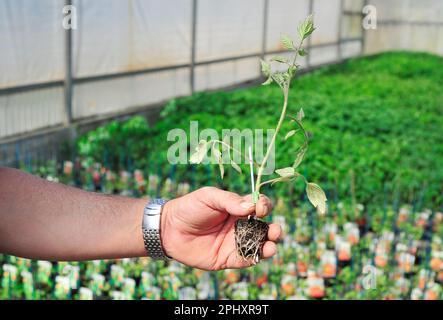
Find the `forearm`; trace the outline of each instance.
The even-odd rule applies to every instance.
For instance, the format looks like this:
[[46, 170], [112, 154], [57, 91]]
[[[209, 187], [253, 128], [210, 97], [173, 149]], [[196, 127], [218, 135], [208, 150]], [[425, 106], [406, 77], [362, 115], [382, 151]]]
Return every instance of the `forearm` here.
[[134, 199], [117, 196], [112, 196], [89, 192], [44, 180], [17, 170], [5, 168], [0, 168], [0, 252], [30, 258], [52, 260], [81, 260], [115, 258], [142, 256], [146, 255], [143, 243], [141, 228], [143, 209], [147, 199]]

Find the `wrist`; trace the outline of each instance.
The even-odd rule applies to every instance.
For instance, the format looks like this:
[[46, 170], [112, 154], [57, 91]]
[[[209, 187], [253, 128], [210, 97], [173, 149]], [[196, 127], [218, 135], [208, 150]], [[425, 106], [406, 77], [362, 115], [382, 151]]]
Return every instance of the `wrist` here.
[[132, 231], [134, 235], [136, 235], [135, 256], [141, 257], [142, 256], [146, 256], [147, 254], [144, 243], [143, 234], [139, 232], [142, 228], [142, 217], [140, 217], [140, 213], [142, 213], [143, 214], [148, 198], [142, 198], [138, 199], [135, 199], [134, 208], [133, 207], [134, 217], [133, 226]]
[[173, 207], [174, 203], [174, 200], [170, 200], [163, 205], [161, 214], [160, 219], [160, 238], [162, 247], [164, 252], [168, 257], [173, 258], [171, 254], [172, 250], [172, 247], [170, 241], [171, 240], [169, 236], [171, 224], [170, 221], [171, 215], [171, 211]]

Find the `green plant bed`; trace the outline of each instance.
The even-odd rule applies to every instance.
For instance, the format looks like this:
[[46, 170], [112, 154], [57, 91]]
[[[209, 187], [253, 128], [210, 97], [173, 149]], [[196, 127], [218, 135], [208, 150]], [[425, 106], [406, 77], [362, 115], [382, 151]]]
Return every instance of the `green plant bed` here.
[[[350, 196], [351, 182], [349, 171], [353, 170], [355, 177], [355, 197], [364, 204], [399, 201], [440, 209], [442, 204], [443, 174], [443, 134], [443, 58], [423, 53], [391, 52], [373, 56], [348, 60], [338, 65], [326, 66], [293, 80], [294, 94], [289, 97], [288, 114], [295, 114], [302, 106], [307, 116], [304, 120], [306, 129], [314, 135], [309, 150], [299, 170], [310, 180], [321, 182], [327, 193], [345, 198]], [[166, 138], [170, 129], [181, 128], [189, 133], [189, 123], [193, 120], [199, 121], [199, 129], [212, 128], [219, 130], [235, 128], [273, 128], [276, 116], [280, 111], [281, 90], [275, 86], [259, 86], [227, 92], [199, 93], [192, 96], [173, 100], [165, 107], [157, 124], [149, 128], [137, 122], [136, 130], [129, 135], [137, 137], [130, 140], [109, 136], [106, 152], [100, 139], [90, 139], [104, 129], [98, 129], [79, 140], [79, 154], [104, 162], [105, 152], [109, 164], [114, 166], [119, 162], [132, 161], [134, 167], [143, 168], [155, 166], [162, 170], [170, 167], [165, 156], [171, 143]], [[188, 165], [177, 165], [176, 174], [182, 179], [195, 179], [194, 184], [204, 184], [208, 171], [218, 171], [217, 166], [190, 170]], [[298, 144], [279, 141], [275, 157], [283, 164], [292, 161]], [[248, 191], [247, 177], [236, 177], [227, 173], [226, 181], [220, 182], [238, 186], [238, 192]], [[395, 194], [399, 199], [386, 199], [386, 194]], [[282, 127], [283, 133], [291, 130], [287, 124]], [[277, 184], [274, 193], [284, 192]], [[300, 183], [299, 195], [304, 186]], [[131, 157], [131, 153], [136, 153], [138, 157]], [[276, 163], [278, 169], [282, 164]]]

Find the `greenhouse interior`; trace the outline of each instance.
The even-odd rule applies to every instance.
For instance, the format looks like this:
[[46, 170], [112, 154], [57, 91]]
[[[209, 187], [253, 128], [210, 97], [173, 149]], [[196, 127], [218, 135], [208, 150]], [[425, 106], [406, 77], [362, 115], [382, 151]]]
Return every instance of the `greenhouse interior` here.
[[95, 0], [0, 0], [0, 300], [443, 300], [443, 2], [439, 0]]

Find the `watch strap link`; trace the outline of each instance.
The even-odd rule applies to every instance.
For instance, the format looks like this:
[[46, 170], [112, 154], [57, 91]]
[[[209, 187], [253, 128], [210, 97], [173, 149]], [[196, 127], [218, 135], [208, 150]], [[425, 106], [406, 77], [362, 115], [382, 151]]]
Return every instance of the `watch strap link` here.
[[154, 259], [161, 259], [165, 260], [168, 259], [162, 248], [160, 230], [160, 221], [161, 211], [163, 206], [167, 201], [163, 199], [151, 199], [148, 203], [144, 209], [143, 222], [142, 229], [143, 233], [144, 245], [147, 252], [148, 256]]

